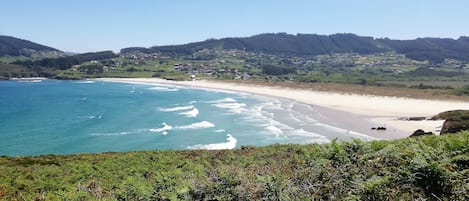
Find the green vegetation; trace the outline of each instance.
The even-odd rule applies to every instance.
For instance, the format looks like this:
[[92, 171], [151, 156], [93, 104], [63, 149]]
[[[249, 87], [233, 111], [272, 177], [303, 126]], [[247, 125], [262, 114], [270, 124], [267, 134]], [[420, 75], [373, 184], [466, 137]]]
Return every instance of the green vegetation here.
[[225, 38], [217, 40], [212, 39], [206, 41], [173, 46], [156, 46], [148, 49], [144, 48], [130, 48], [124, 49], [123, 53], [127, 53], [135, 50], [149, 53], [160, 52], [178, 54], [191, 54], [204, 49], [222, 49], [227, 50], [234, 49], [265, 53], [270, 54], [295, 55], [322, 55], [334, 53], [348, 53], [352, 52], [362, 54], [373, 54], [392, 51], [397, 53], [404, 54], [409, 58], [421, 61], [429, 60], [433, 63], [441, 63], [447, 58], [469, 61], [469, 37], [461, 37], [457, 40], [451, 39], [429, 38], [421, 38], [413, 40], [405, 40], [377, 39], [369, 37], [358, 36], [354, 34], [335, 34], [331, 35], [301, 34], [294, 35], [283, 33], [275, 34], [262, 34], [244, 38]]
[[451, 91], [454, 95], [461, 96], [469, 96], [469, 85], [464, 85], [464, 86], [456, 88]]
[[342, 143], [298, 145], [274, 145], [259, 147], [246, 146], [236, 150], [210, 151], [201, 150], [187, 151], [148, 151], [121, 153], [83, 154], [63, 156], [50, 155], [33, 157], [0, 157], [0, 199], [5, 200], [313, 200], [469, 200], [469, 132], [462, 133], [439, 136], [427, 136], [391, 141], [378, 141], [364, 142], [356, 140]]
[[26, 77], [52, 77], [56, 74], [55, 70], [42, 67], [25, 67], [20, 65], [10, 64], [1, 64], [0, 62], [0, 80], [13, 78]]
[[13, 63], [25, 66], [38, 66], [51, 68], [65, 70], [70, 68], [75, 65], [81, 64], [85, 62], [101, 60], [109, 59], [117, 57], [118, 56], [111, 51], [100, 51], [102, 52], [98, 52], [79, 54], [71, 56], [56, 58], [47, 58], [36, 61], [21, 61], [15, 62]]
[[49, 47], [28, 41], [8, 36], [0, 36], [0, 57], [3, 56], [7, 55], [12, 56], [23, 56], [30, 57], [32, 53], [41, 52], [55, 52], [59, 53], [59, 50]]

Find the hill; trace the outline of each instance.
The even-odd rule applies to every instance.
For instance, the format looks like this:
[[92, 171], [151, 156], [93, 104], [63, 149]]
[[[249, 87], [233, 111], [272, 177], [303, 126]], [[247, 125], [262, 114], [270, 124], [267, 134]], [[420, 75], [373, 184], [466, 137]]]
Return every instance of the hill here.
[[23, 60], [40, 58], [55, 57], [63, 56], [64, 54], [63, 52], [54, 48], [46, 46], [29, 41], [9, 36], [0, 36], [0, 57], [8, 57], [12, 58], [11, 61], [14, 61], [18, 59]]
[[436, 63], [440, 63], [446, 58], [451, 58], [465, 61], [469, 61], [469, 37], [461, 37], [457, 40], [440, 38], [420, 38], [413, 40], [407, 40], [375, 39], [371, 37], [360, 36], [353, 34], [335, 34], [331, 35], [301, 34], [294, 35], [283, 33], [277, 33], [275, 34], [263, 34], [242, 38], [234, 38], [212, 39], [200, 42], [186, 44], [182, 45], [164, 46], [156, 46], [149, 48], [144, 48], [138, 47], [121, 49], [121, 54], [132, 51], [149, 52], [159, 52], [177, 54], [190, 54], [203, 49], [235, 49], [273, 54], [300, 55], [316, 55], [336, 53], [354, 53], [367, 54], [391, 51], [403, 54], [412, 59], [423, 61], [428, 60]]
[[183, 151], [148, 151], [121, 153], [82, 154], [63, 156], [50, 155], [31, 157], [0, 157], [0, 200], [7, 200], [469, 200], [469, 132], [439, 136], [426, 136], [390, 141], [374, 141], [368, 142], [354, 141], [341, 143], [298, 145], [273, 145], [262, 147], [247, 146], [234, 150], [210, 151], [203, 150]]
[[14, 64], [31, 67], [35, 66], [46, 67], [55, 69], [59, 69], [63, 70], [71, 68], [73, 65], [77, 65], [86, 62], [96, 60], [102, 60], [114, 58], [118, 56], [111, 51], [101, 51], [99, 52], [92, 52], [80, 54], [76, 54], [72, 56], [68, 56], [57, 58], [47, 58], [35, 61], [24, 61], [14, 62]]

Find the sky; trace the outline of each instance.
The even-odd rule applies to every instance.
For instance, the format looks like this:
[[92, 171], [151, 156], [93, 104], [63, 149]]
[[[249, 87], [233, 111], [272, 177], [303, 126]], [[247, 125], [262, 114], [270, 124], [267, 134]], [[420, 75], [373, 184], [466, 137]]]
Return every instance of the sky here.
[[434, 37], [455, 38], [469, 35], [469, 1], [465, 0], [131, 0], [0, 0], [0, 34], [17, 37], [59, 49], [63, 51], [80, 53], [84, 52], [108, 50], [118, 51], [126, 47], [145, 47], [180, 44], [201, 41], [211, 38], [238, 37], [246, 37], [258, 34], [284, 32], [292, 34], [303, 33], [311, 33], [327, 35], [337, 33], [353, 33], [358, 35], [379, 38], [387, 37], [393, 39], [414, 39], [420, 37]]

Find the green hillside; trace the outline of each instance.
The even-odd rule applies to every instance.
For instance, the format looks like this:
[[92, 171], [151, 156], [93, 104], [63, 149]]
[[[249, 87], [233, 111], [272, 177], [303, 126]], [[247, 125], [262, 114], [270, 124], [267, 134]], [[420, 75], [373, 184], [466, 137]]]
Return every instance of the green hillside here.
[[0, 57], [9, 56], [15, 57], [16, 56], [32, 57], [34, 54], [39, 53], [49, 53], [54, 52], [57, 54], [62, 54], [62, 52], [56, 49], [46, 46], [29, 41], [9, 36], [1, 36], [0, 34]]
[[85, 154], [62, 156], [51, 155], [32, 157], [0, 157], [0, 200], [7, 200], [469, 200], [469, 132], [440, 136], [428, 136], [391, 141], [377, 141], [367, 142], [355, 141], [342, 143], [299, 145], [274, 145], [258, 148], [249, 146], [234, 150], [212, 151], [150, 151], [119, 153]]
[[465, 61], [469, 61], [469, 37], [461, 37], [457, 40], [444, 38], [420, 38], [413, 40], [393, 40], [386, 38], [375, 39], [371, 37], [360, 36], [353, 34], [335, 34], [331, 35], [301, 34], [294, 35], [283, 33], [275, 34], [263, 34], [242, 38], [232, 38], [212, 39], [204, 41], [182, 45], [164, 46], [156, 46], [149, 48], [141, 48], [135, 47], [122, 49], [121, 53], [136, 51], [147, 53], [152, 52], [158, 52], [180, 54], [190, 54], [203, 49], [234, 49], [272, 54], [301, 55], [319, 55], [335, 53], [349, 53], [370, 54], [391, 51], [404, 54], [409, 58], [421, 61], [428, 60], [437, 63], [443, 62], [445, 58], [450, 58]]

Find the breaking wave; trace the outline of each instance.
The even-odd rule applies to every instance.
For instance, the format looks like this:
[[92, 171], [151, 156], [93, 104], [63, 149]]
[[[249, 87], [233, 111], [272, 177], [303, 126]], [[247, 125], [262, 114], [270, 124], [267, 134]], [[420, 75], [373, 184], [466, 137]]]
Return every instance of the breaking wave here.
[[74, 83], [83, 84], [87, 84], [94, 83], [97, 81], [86, 80], [84, 81], [77, 81]]
[[184, 112], [178, 113], [181, 115], [183, 115], [187, 117], [197, 117], [198, 113], [199, 115], [199, 111], [198, 109], [194, 107], [192, 110]]
[[162, 87], [157, 86], [155, 87], [149, 88], [150, 90], [163, 91], [169, 91], [167, 92], [172, 91], [176, 91], [180, 90], [176, 88], [172, 88]]
[[165, 134], [167, 134], [167, 132], [165, 131], [171, 130], [173, 127], [167, 124], [165, 123], [167, 122], [163, 122], [162, 125], [164, 127], [159, 128], [149, 129], [149, 131], [154, 132], [158, 132], [156, 133], [162, 132], [166, 132]]
[[238, 103], [235, 99], [231, 98], [225, 98], [217, 100], [208, 102], [212, 104], [212, 106], [223, 109], [229, 109], [227, 110], [232, 113], [236, 113], [238, 114], [247, 111], [247, 109], [245, 108], [247, 105], [243, 103]]
[[214, 150], [231, 149], [235, 148], [237, 143], [237, 139], [232, 136], [231, 134], [227, 134], [227, 142], [210, 144], [200, 144], [186, 147], [189, 149], [201, 149]]
[[196, 129], [211, 128], [216, 126], [212, 123], [207, 121], [200, 121], [202, 122], [198, 122], [190, 124], [190, 125], [177, 126], [173, 129], [183, 130]]
[[208, 102], [210, 103], [219, 103], [234, 102], [238, 102], [234, 99], [232, 98], [225, 98], [221, 99]]
[[189, 110], [194, 109], [194, 106], [193, 105], [190, 105], [186, 106], [180, 106], [169, 108], [159, 108], [159, 111], [166, 112], [172, 112], [176, 111]]
[[212, 123], [207, 121], [200, 121], [202, 122], [198, 122], [187, 125], [177, 126], [171, 126], [169, 125], [165, 122], [161, 123], [162, 127], [158, 128], [149, 129], [150, 132], [160, 133], [164, 133], [162, 134], [166, 135], [168, 130], [185, 130], [198, 129], [211, 128], [216, 126]]
[[280, 129], [277, 127], [273, 125], [271, 125], [266, 127], [265, 126], [265, 130], [266, 130], [276, 135], [277, 137], [284, 134], [284, 132]]

